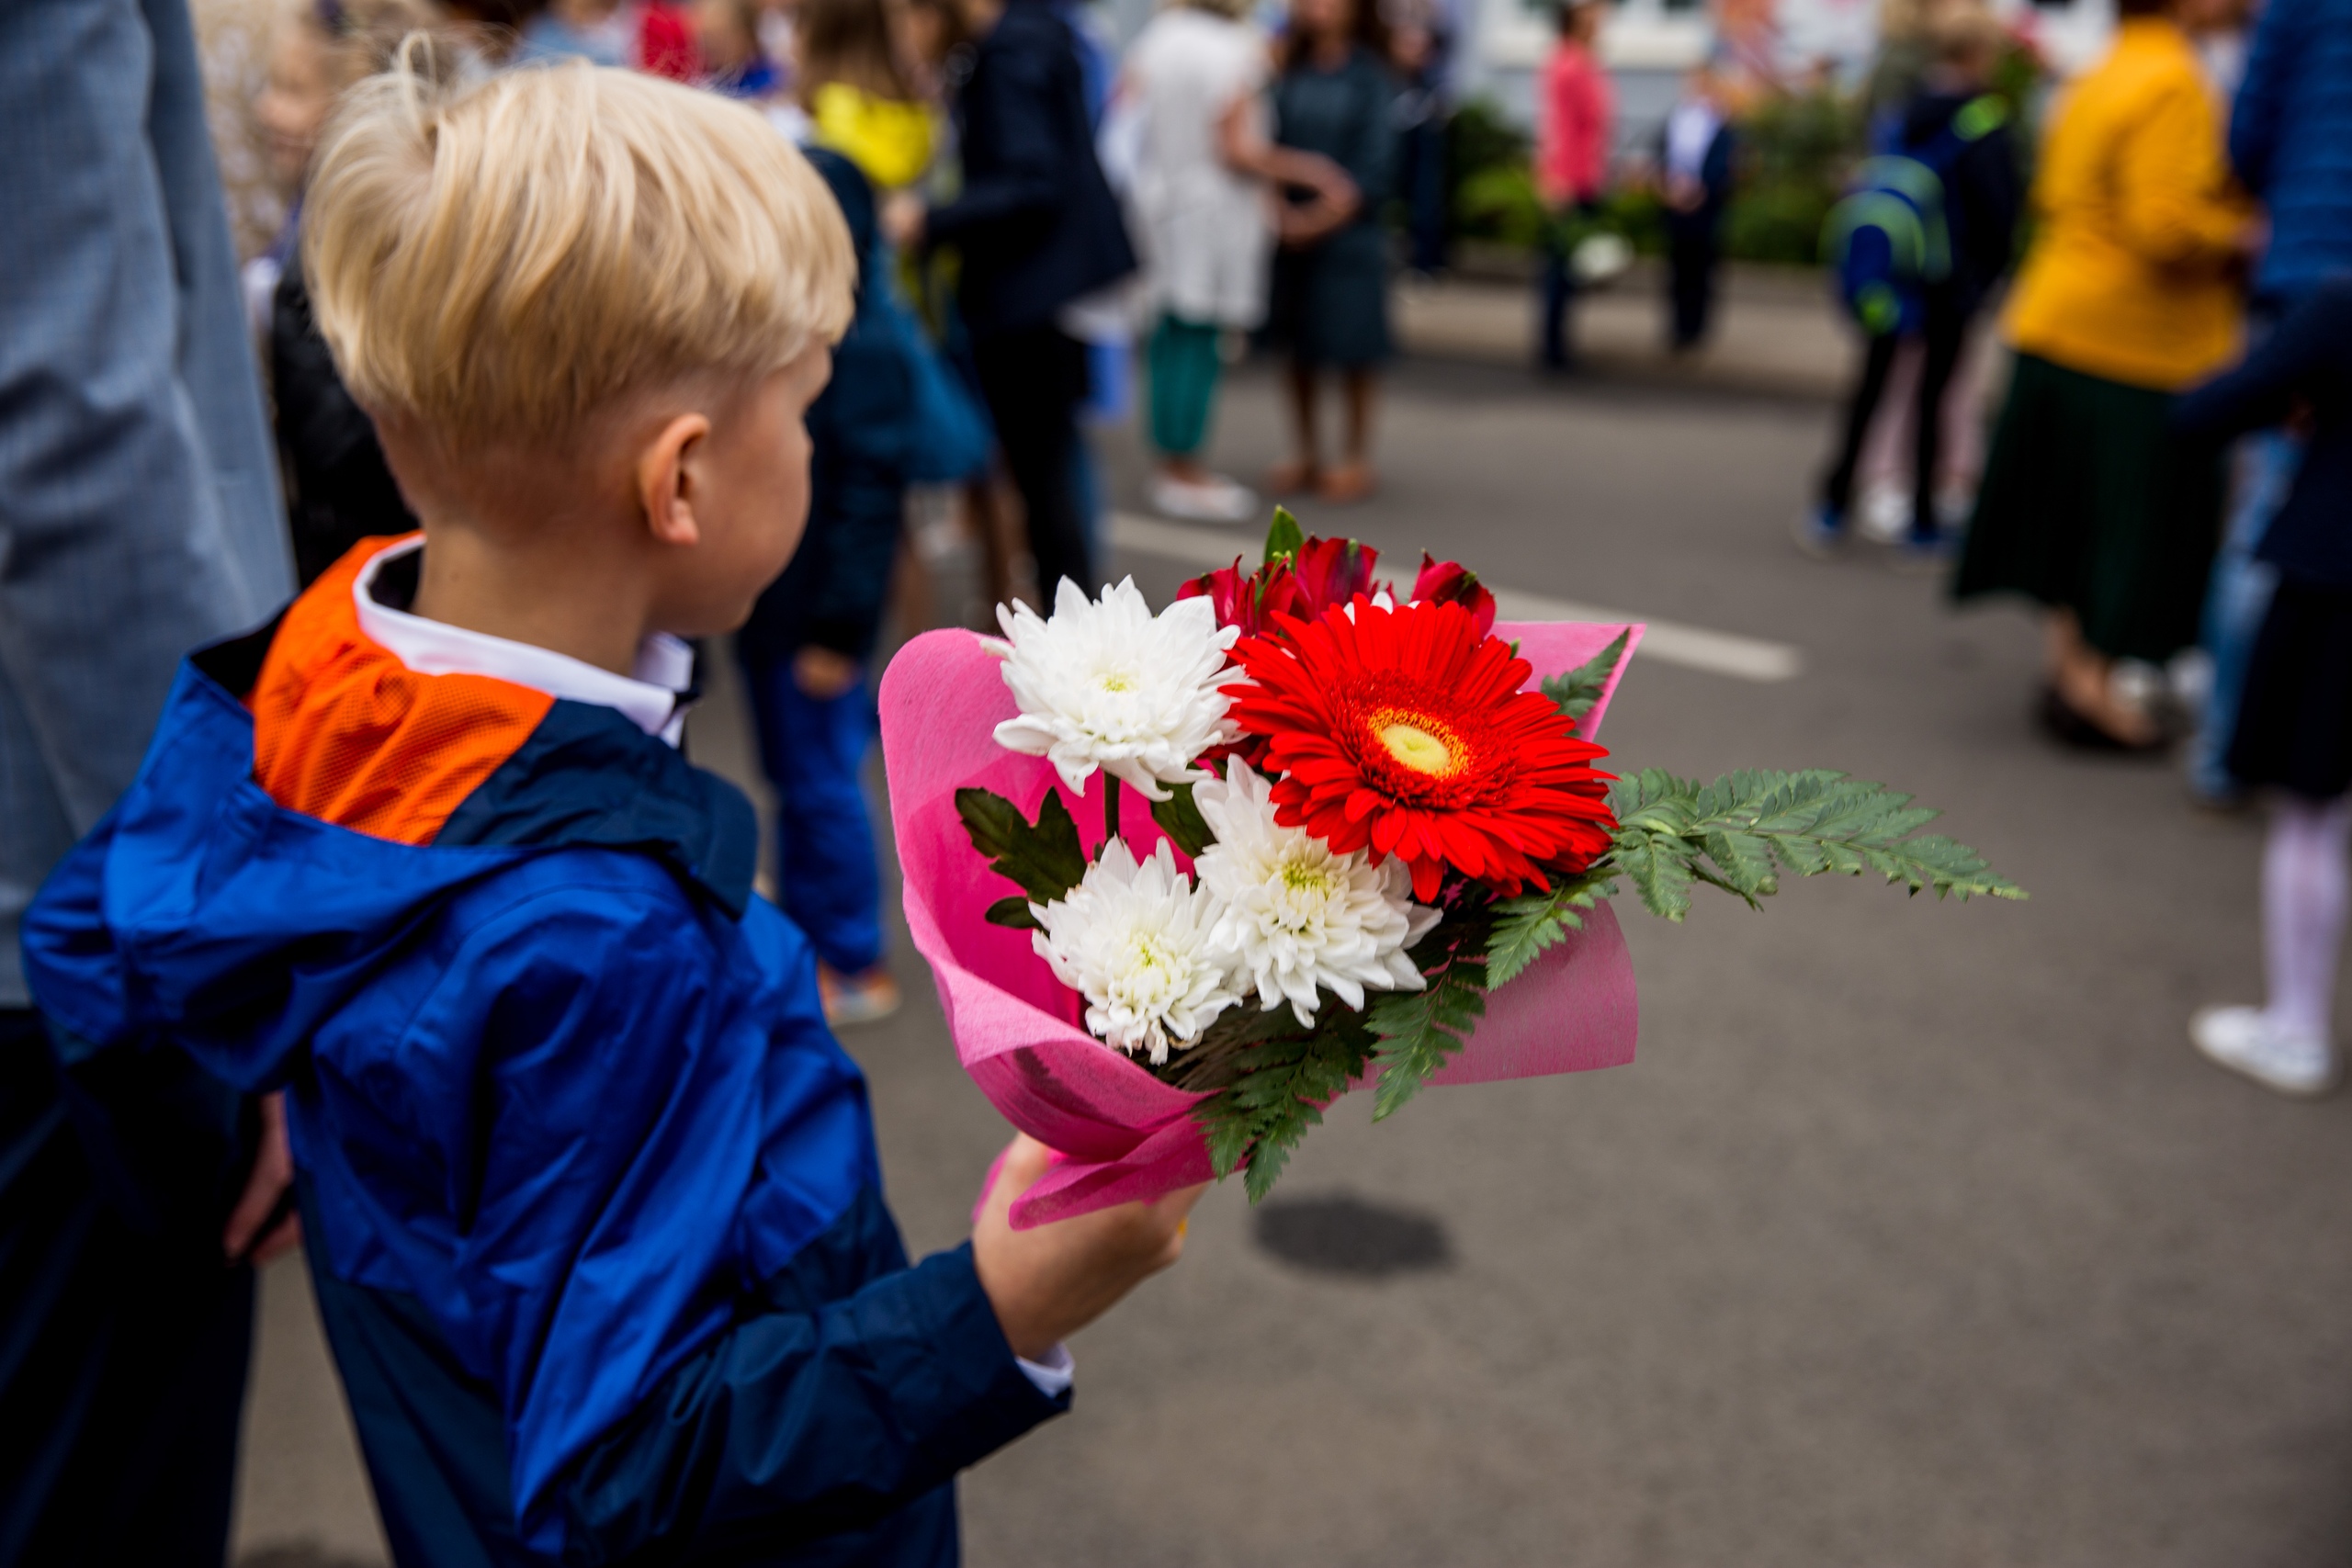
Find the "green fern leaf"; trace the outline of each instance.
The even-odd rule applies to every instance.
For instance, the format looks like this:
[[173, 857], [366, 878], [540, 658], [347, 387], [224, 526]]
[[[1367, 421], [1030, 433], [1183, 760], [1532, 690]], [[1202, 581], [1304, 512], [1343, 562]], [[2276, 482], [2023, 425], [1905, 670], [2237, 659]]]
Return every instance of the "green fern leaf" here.
[[1590, 909], [1609, 890], [1612, 881], [1606, 874], [1587, 874], [1566, 879], [1548, 891], [1515, 897], [1494, 904], [1495, 925], [1487, 947], [1487, 984], [1489, 990], [1510, 982], [1522, 973], [1542, 953], [1564, 940], [1569, 931], [1582, 929], [1581, 910]]
[[1939, 814], [1876, 784], [1818, 769], [1795, 773], [1752, 770], [1734, 772], [1702, 786], [1654, 769], [1620, 781], [1611, 796], [1620, 821], [1613, 848], [1598, 867], [1624, 873], [1653, 913], [1677, 920], [1688, 910], [1690, 882], [1708, 881], [1751, 903], [1778, 890], [1776, 866], [1800, 876], [1871, 872], [1915, 893], [2021, 898], [2023, 892], [1991, 870], [1974, 851], [1938, 835], [1914, 836]]

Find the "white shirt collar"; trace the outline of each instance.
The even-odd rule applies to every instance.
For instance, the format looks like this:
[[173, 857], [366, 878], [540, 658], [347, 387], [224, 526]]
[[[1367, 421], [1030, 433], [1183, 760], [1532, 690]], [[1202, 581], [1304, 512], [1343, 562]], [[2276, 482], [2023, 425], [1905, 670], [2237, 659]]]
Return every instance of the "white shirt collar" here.
[[687, 705], [681, 698], [692, 685], [694, 653], [689, 644], [665, 632], [648, 635], [639, 649], [632, 679], [555, 651], [426, 619], [378, 603], [371, 590], [382, 566], [423, 548], [425, 540], [420, 536], [380, 550], [362, 567], [355, 581], [354, 593], [360, 631], [419, 674], [469, 673], [492, 677], [564, 699], [616, 709], [643, 731], [676, 747], [682, 736]]

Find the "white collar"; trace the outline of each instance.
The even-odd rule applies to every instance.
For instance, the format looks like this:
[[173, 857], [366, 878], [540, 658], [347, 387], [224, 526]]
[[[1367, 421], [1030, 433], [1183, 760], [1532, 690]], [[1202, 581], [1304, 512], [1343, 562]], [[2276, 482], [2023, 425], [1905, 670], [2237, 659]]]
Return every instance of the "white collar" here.
[[354, 594], [360, 631], [420, 675], [467, 673], [487, 676], [539, 691], [550, 696], [616, 709], [646, 733], [677, 747], [683, 732], [687, 704], [681, 700], [692, 685], [694, 653], [689, 644], [667, 633], [650, 634], [639, 648], [633, 678], [625, 677], [559, 652], [424, 618], [379, 603], [370, 591], [382, 566], [424, 547], [421, 534], [379, 551], [362, 567], [355, 581]]

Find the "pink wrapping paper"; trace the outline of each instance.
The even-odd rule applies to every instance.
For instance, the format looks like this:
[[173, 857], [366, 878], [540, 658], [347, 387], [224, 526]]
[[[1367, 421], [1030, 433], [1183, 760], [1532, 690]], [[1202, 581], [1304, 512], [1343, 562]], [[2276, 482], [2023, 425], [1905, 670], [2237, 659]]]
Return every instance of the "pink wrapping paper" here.
[[[933, 972], [961, 1064], [1007, 1120], [1064, 1156], [1011, 1210], [1017, 1229], [1166, 1192], [1213, 1178], [1204, 1137], [1187, 1111], [1200, 1096], [1176, 1089], [1083, 1031], [1081, 999], [1062, 987], [1033, 948], [1030, 932], [987, 924], [982, 911], [1016, 887], [992, 871], [969, 841], [952, 799], [958, 787], [988, 787], [1033, 817], [1046, 789], [1060, 790], [1090, 850], [1102, 834], [1099, 774], [1083, 798], [1070, 795], [1046, 760], [1007, 752], [993, 740], [993, 727], [1018, 711], [997, 660], [970, 631], [939, 629], [912, 639], [891, 661], [880, 684], [880, 733], [911, 937]], [[1631, 1062], [1637, 1031], [1636, 988], [1622, 933], [1605, 903], [1575, 933], [1489, 998], [1487, 1013], [1461, 1053], [1431, 1083], [1465, 1084], [1600, 1068]], [[1497, 634], [1517, 639], [1539, 679], [1585, 663], [1627, 626], [1582, 623], [1498, 624]], [[1141, 857], [1163, 837], [1137, 790], [1122, 790], [1121, 834]], [[1622, 660], [1585, 731], [1593, 734], [1625, 665]], [[1627, 657], [1642, 635], [1634, 625]]]

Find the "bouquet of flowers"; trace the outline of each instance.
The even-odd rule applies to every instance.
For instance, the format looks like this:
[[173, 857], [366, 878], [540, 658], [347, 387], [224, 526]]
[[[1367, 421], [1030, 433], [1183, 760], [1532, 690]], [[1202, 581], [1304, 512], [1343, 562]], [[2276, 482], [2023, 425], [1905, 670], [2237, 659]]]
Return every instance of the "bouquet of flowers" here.
[[1592, 737], [1640, 627], [1496, 624], [1494, 600], [1472, 571], [1426, 557], [1408, 595], [1374, 580], [1378, 553], [1351, 540], [1309, 538], [1278, 511], [1261, 562], [1198, 578], [1156, 615], [1129, 580], [1092, 601], [1064, 581], [1049, 617], [1021, 604], [999, 611], [1004, 639], [933, 631], [903, 649], [882, 682], [883, 739], [913, 941], [933, 966], [963, 1064], [1007, 1118], [1064, 1156], [1012, 1215], [1024, 1225], [1240, 1171], [1255, 1201], [1326, 1107], [1352, 1085], [1371, 1083], [1383, 1119], [1431, 1082], [1483, 1081], [1630, 1061], [1635, 1021], [1631, 968], [1606, 899], [1625, 883], [1652, 914], [1679, 921], [1701, 882], [1755, 904], [1786, 874], [1875, 872], [1914, 892], [2023, 897], [1968, 847], [1917, 830], [1937, 814], [1878, 785], [1828, 772], [1739, 772], [1705, 785], [1653, 770], [1615, 777]]

